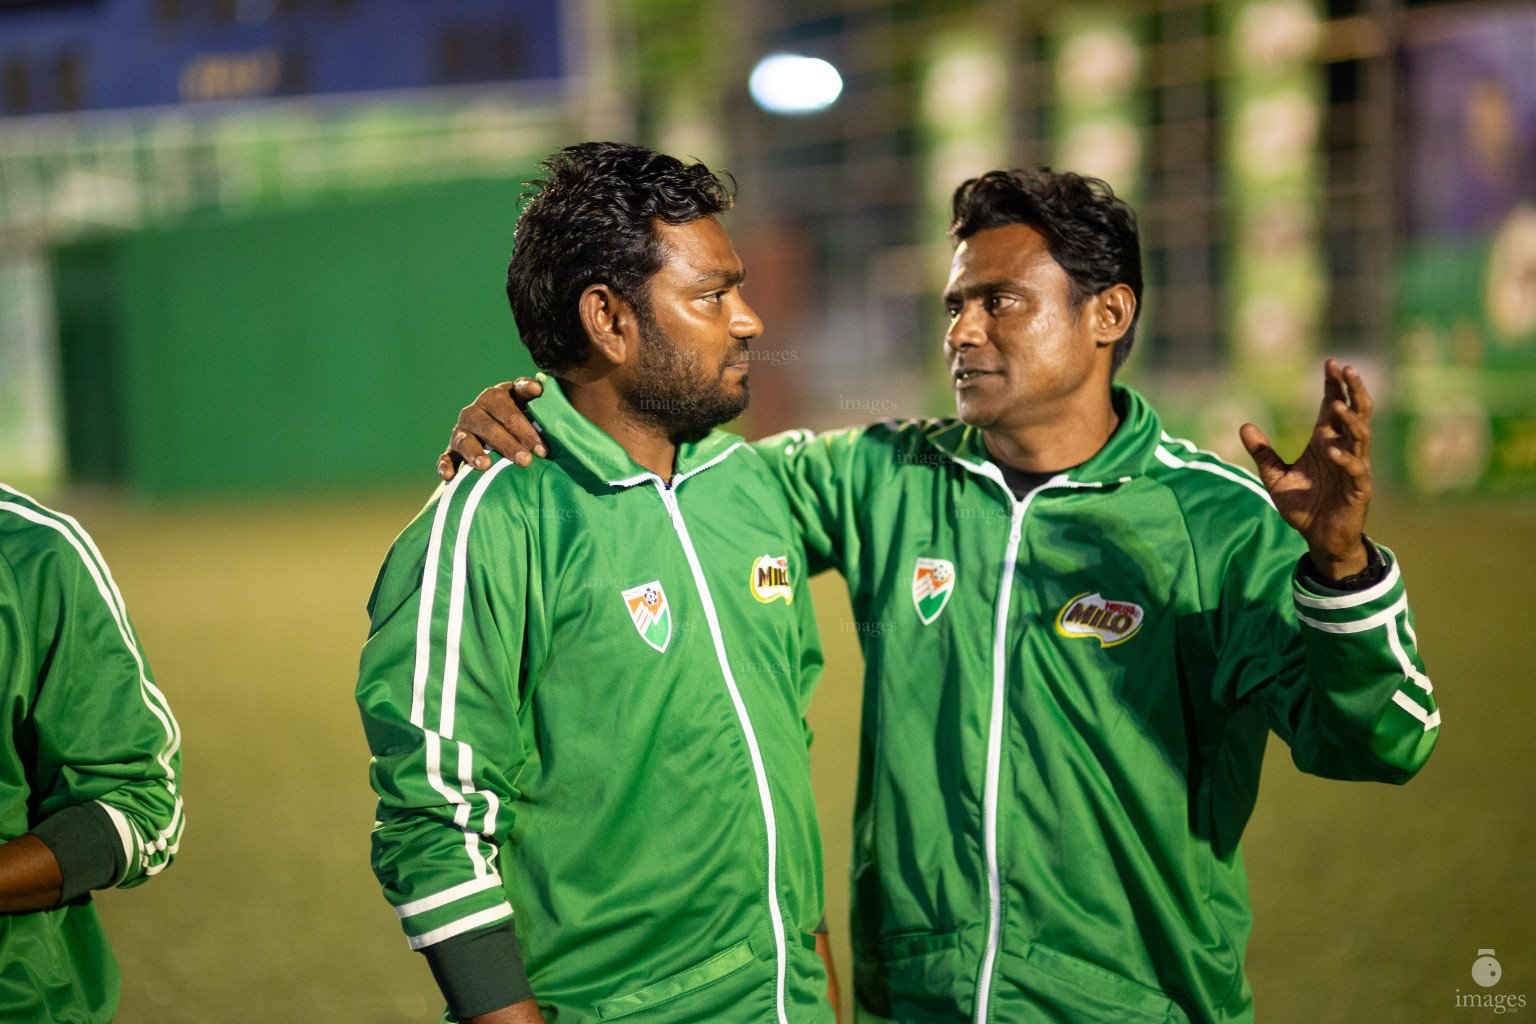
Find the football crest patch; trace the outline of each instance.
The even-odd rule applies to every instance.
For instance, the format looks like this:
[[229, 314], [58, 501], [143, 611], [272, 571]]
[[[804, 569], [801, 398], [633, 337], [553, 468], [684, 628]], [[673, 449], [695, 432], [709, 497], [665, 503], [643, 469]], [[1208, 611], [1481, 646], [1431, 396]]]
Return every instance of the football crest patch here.
[[772, 556], [765, 554], [757, 559], [752, 568], [750, 584], [753, 595], [759, 602], [766, 603], [782, 598], [786, 604], [792, 603], [793, 593], [790, 581], [787, 556]]
[[913, 579], [912, 595], [919, 617], [924, 624], [931, 624], [943, 610], [954, 590], [955, 570], [953, 563], [947, 560], [920, 557], [916, 561], [916, 568]]
[[672, 631], [672, 623], [669, 606], [662, 584], [657, 580], [621, 592], [633, 623], [642, 638], [659, 652], [664, 652], [669, 644]]
[[1101, 647], [1113, 646], [1128, 640], [1140, 629], [1144, 616], [1143, 608], [1134, 603], [1104, 599], [1099, 593], [1085, 593], [1071, 600], [1058, 615], [1055, 626], [1057, 632], [1064, 637], [1092, 636], [1098, 639]]

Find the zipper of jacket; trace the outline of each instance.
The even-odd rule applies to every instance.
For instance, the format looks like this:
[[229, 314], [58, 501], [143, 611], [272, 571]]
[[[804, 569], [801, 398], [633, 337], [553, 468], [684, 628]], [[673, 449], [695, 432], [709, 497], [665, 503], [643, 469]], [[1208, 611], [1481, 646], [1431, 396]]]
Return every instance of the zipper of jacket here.
[[989, 915], [987, 942], [977, 992], [976, 1024], [985, 1024], [988, 1018], [991, 985], [999, 943], [1001, 910], [1000, 875], [997, 853], [997, 805], [1000, 775], [1002, 724], [1006, 675], [1004, 639], [1024, 515], [1031, 500], [1046, 483], [1019, 500], [1008, 491], [1012, 512], [1009, 537], [999, 586], [993, 648], [993, 679], [984, 794], [984, 846], [988, 873]]
[[998, 792], [1000, 783], [1002, 739], [1006, 686], [1006, 629], [1025, 513], [1036, 496], [1046, 489], [1098, 487], [1098, 483], [1076, 483], [1060, 474], [1039, 485], [1020, 499], [1015, 497], [999, 470], [989, 462], [979, 467], [964, 461], [960, 463], [1001, 485], [1012, 506], [1010, 530], [999, 589], [993, 648], [993, 675], [984, 796], [984, 843], [988, 875], [989, 917], [987, 943], [978, 984], [974, 1024], [988, 1024], [991, 987], [999, 946], [1001, 922], [1001, 886], [997, 847]]
[[777, 844], [775, 816], [764, 762], [751, 720], [729, 665], [717, 613], [698, 557], [676, 499], [675, 486], [683, 477], [676, 478], [670, 488], [658, 477], [652, 478], [670, 515], [675, 530], [681, 541], [703, 605], [720, 666], [748, 745], [765, 822], [767, 846], [767, 873], [768, 901], [776, 948], [776, 1007], [778, 1024], [788, 1024], [785, 1007], [786, 947], [784, 923], [777, 896], [776, 853]]

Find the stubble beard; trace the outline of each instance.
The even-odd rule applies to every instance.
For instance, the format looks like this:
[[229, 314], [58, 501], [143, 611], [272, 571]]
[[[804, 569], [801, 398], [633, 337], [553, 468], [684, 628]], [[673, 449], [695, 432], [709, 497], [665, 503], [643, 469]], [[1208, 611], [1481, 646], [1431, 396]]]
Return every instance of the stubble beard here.
[[663, 430], [673, 444], [699, 440], [711, 430], [735, 418], [746, 409], [749, 399], [747, 380], [743, 377], [739, 393], [734, 393], [725, 383], [723, 370], [702, 368], [696, 355], [681, 350], [662, 332], [647, 304], [636, 310], [640, 339], [639, 356], [634, 374], [620, 394], [625, 410], [637, 420]]

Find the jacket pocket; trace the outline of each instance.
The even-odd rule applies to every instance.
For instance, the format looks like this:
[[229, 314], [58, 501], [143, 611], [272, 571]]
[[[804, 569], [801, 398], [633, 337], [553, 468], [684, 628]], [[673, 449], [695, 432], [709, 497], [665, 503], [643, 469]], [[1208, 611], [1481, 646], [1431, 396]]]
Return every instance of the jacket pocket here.
[[1189, 1018], [1175, 1002], [1159, 990], [1143, 985], [1081, 959], [1041, 945], [1032, 945], [1023, 957], [1004, 956], [1004, 969], [1025, 992], [1027, 1001], [1054, 1009], [1068, 1020], [1110, 1020], [1149, 1024], [1189, 1024]]
[[749, 940], [744, 940], [702, 962], [675, 974], [623, 995], [604, 1000], [596, 1004], [595, 1009], [600, 1018], [606, 1020], [617, 1018], [656, 1006], [706, 987], [742, 969], [755, 961]]
[[962, 982], [957, 931], [939, 933], [912, 933], [895, 936], [879, 943], [856, 966], [855, 982], [857, 1001], [862, 1011], [907, 1022], [947, 1021], [970, 1015], [971, 994]]

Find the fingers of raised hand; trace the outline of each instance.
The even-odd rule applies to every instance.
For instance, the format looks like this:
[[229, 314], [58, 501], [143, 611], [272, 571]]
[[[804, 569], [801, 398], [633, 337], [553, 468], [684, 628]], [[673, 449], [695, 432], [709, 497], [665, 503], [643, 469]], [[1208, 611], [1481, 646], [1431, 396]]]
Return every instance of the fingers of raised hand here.
[[1322, 405], [1325, 412], [1335, 400], [1348, 402], [1349, 397], [1346, 379], [1337, 359], [1330, 357], [1325, 360], [1324, 373], [1324, 388]]
[[463, 462], [462, 458], [450, 448], [440, 455], [437, 464], [437, 470], [440, 477], [445, 481], [451, 481], [457, 471], [458, 466]]
[[1354, 366], [1344, 366], [1342, 372], [1343, 378], [1348, 390], [1348, 401], [1352, 409], [1356, 411], [1365, 422], [1369, 422], [1374, 410], [1374, 402], [1366, 387], [1363, 379]]
[[1371, 472], [1368, 458], [1352, 453], [1346, 448], [1330, 446], [1327, 450], [1327, 457], [1350, 477], [1355, 487], [1368, 501], [1372, 493]]
[[1374, 403], [1358, 370], [1352, 365], [1341, 365], [1336, 358], [1330, 357], [1325, 362], [1325, 373], [1323, 403], [1325, 411], [1334, 401], [1343, 401], [1369, 421], [1374, 409]]
[[1273, 485], [1289, 468], [1280, 457], [1263, 431], [1253, 423], [1246, 423], [1239, 429], [1240, 439], [1254, 461], [1261, 480], [1268, 487]]
[[1368, 458], [1371, 439], [1371, 430], [1366, 415], [1359, 411], [1351, 408], [1342, 401], [1335, 401], [1331, 410], [1333, 430], [1342, 438], [1353, 453]]

